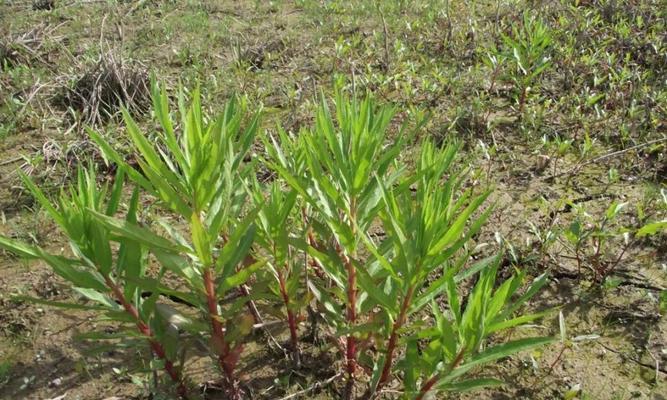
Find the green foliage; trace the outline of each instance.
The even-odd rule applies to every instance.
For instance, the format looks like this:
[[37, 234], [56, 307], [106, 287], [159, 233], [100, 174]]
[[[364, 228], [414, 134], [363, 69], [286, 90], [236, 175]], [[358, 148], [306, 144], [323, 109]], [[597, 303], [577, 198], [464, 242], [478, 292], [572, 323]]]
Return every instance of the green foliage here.
[[[92, 303], [85, 305], [47, 301], [34, 299], [38, 302], [67, 309], [85, 309], [97, 311], [108, 320], [123, 326], [135, 325], [134, 331], [125, 326], [120, 334], [92, 333], [85, 337], [92, 339], [120, 339], [134, 344], [140, 336], [152, 350], [174, 382], [180, 386], [180, 374], [174, 364], [176, 349], [168, 343], [160, 316], [156, 313], [155, 302], [158, 294], [144, 298], [139, 283], [146, 278], [147, 261], [145, 248], [137, 241], [130, 238], [116, 238], [107, 226], [98, 222], [100, 217], [108, 218], [118, 212], [123, 193], [124, 171], [119, 168], [112, 188], [106, 184], [99, 188], [97, 182], [97, 172], [93, 169], [78, 169], [76, 186], [62, 191], [57, 201], [52, 203], [30, 178], [23, 176], [24, 183], [44, 210], [68, 237], [72, 255], [68, 257], [51, 254], [39, 247], [25, 244], [0, 236], [0, 247], [28, 259], [41, 259], [70, 284], [76, 292]], [[132, 194], [123, 223], [137, 224], [139, 193], [136, 189]], [[118, 241], [119, 245], [116, 252], [112, 241]]]
[[522, 24], [517, 24], [513, 27], [511, 35], [503, 35], [503, 43], [506, 50], [500, 55], [511, 63], [515, 68], [510, 76], [515, 85], [517, 92], [516, 98], [519, 105], [519, 112], [522, 113], [530, 91], [535, 91], [534, 86], [539, 76], [552, 65], [549, 55], [553, 40], [551, 32], [547, 25], [540, 19], [532, 16], [527, 11], [523, 15]]
[[[249, 154], [259, 127], [259, 113], [249, 116], [245, 104], [232, 98], [218, 117], [206, 118], [196, 89], [188, 106], [182, 90], [178, 98], [179, 123], [174, 122], [165, 90], [153, 83], [153, 110], [161, 130], [144, 134], [127, 111], [123, 114], [139, 169], [133, 169], [99, 132], [88, 131], [107, 159], [119, 166], [114, 186], [98, 188], [93, 170], [79, 171], [77, 184], [53, 203], [26, 177], [25, 184], [70, 240], [74, 258], [48, 254], [40, 248], [0, 237], [0, 246], [27, 258], [41, 258], [110, 318], [120, 324], [134, 322], [138, 331], [126, 338], [148, 342], [156, 359], [152, 365], [164, 369], [176, 384], [179, 397], [188, 396], [177, 361], [191, 344], [183, 335], [208, 344], [208, 351], [221, 371], [225, 393], [229, 399], [241, 399], [244, 394], [235, 371], [254, 323], [261, 322], [257, 304], [280, 306], [279, 317], [289, 326], [293, 361], [300, 363], [300, 316], [306, 306], [319, 310], [334, 337], [345, 338], [347, 398], [354, 397], [353, 388], [363, 371], [372, 371], [365, 396], [373, 396], [397, 374], [402, 374], [407, 397], [419, 399], [431, 391], [461, 391], [501, 384], [495, 379], [469, 376], [479, 367], [524, 350], [551, 342], [552, 338], [527, 338], [489, 346], [488, 336], [542, 318], [546, 313], [520, 314], [520, 308], [548, 281], [545, 273], [521, 292], [526, 276], [519, 271], [501, 283], [496, 281], [502, 253], [471, 263], [475, 240], [493, 208], [483, 206], [491, 191], [468, 185], [467, 170], [458, 167], [456, 143], [440, 147], [428, 141], [421, 143], [417, 159], [409, 168], [400, 153], [416, 134], [405, 123], [397, 133], [389, 128], [396, 109], [377, 105], [371, 96], [350, 99], [338, 89], [332, 110], [323, 98], [312, 127], [293, 137], [279, 128], [277, 136], [263, 136], [267, 155], [261, 163], [277, 173], [278, 178], [267, 185], [256, 178], [260, 160]], [[155, 200], [170, 219], [140, 220], [137, 212], [141, 201]], [[195, 307], [200, 313], [186, 315], [159, 300], [165, 295]], [[124, 219], [118, 215], [123, 203], [125, 175], [138, 186], [131, 196]], [[159, 263], [159, 271], [147, 273], [148, 254]], [[466, 294], [463, 283], [472, 279], [477, 281]]]
[[588, 267], [593, 273], [595, 282], [603, 282], [607, 285], [613, 285], [613, 280], [609, 280], [610, 276], [623, 259], [627, 251], [636, 241], [648, 236], [658, 235], [667, 231], [667, 221], [646, 221], [638, 228], [632, 228], [625, 226], [618, 220], [627, 203], [620, 203], [613, 201], [602, 216], [595, 216], [586, 211], [585, 206], [573, 204], [569, 205], [576, 210], [576, 216], [567, 229], [563, 229], [563, 237], [572, 245], [578, 269], [578, 274], [582, 274], [582, 267]]

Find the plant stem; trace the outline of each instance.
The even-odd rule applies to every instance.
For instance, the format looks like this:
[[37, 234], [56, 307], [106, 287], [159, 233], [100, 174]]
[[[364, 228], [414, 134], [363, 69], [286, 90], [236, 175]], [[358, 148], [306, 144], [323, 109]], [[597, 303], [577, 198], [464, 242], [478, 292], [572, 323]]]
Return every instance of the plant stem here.
[[388, 381], [391, 370], [395, 348], [398, 337], [398, 332], [404, 324], [407, 316], [407, 310], [411, 302], [414, 291], [414, 286], [410, 286], [403, 300], [399, 316], [394, 323], [392, 329], [387, 348], [387, 353], [385, 359], [381, 377], [378, 382], [377, 387], [374, 391], [378, 390]]
[[123, 307], [126, 312], [131, 315], [135, 322], [140, 333], [144, 335], [147, 339], [155, 356], [164, 361], [164, 369], [170, 377], [173, 382], [177, 383], [177, 394], [183, 399], [187, 399], [187, 390], [184, 384], [179, 370], [174, 366], [173, 362], [166, 355], [164, 348], [156, 339], [152, 331], [148, 325], [141, 317], [135, 306], [128, 301], [120, 287], [107, 275], [104, 277], [106, 285], [110, 288], [115, 298]]
[[424, 397], [432, 388], [437, 382], [439, 377], [439, 374], [435, 374], [423, 385], [418, 395], [415, 399], [416, 400], [422, 400]]
[[523, 116], [524, 108], [526, 100], [527, 94], [527, 86], [523, 85], [519, 101], [519, 118], [521, 119]]
[[[425, 382], [415, 400], [422, 400], [426, 394], [430, 391], [440, 378], [443, 372], [434, 374], [427, 382]], [[447, 369], [446, 373], [448, 373], [455, 369], [460, 363], [462, 361], [465, 354], [465, 346], [459, 352], [455, 358]]]
[[[351, 260], [343, 251], [339, 244], [337, 246], [337, 251], [346, 269], [348, 281], [347, 284], [347, 308], [346, 317], [349, 327], [353, 326], [356, 321], [356, 271]], [[346, 390], [346, 399], [351, 399], [353, 395], [356, 365], [356, 339], [352, 334], [348, 334], [346, 338], [346, 356], [348, 380]]]
[[298, 337], [297, 328], [296, 317], [294, 313], [290, 307], [290, 301], [286, 286], [284, 277], [282, 273], [279, 273], [278, 277], [281, 295], [283, 299], [284, 304], [287, 310], [288, 322], [290, 333], [291, 342], [293, 358], [296, 365], [299, 366], [300, 364], [300, 354], [298, 344]]
[[206, 293], [209, 316], [211, 320], [212, 336], [211, 338], [213, 350], [218, 354], [219, 364], [225, 375], [225, 389], [228, 395], [232, 399], [240, 398], [240, 393], [238, 390], [234, 376], [235, 361], [235, 357], [230, 357], [230, 346], [225, 340], [225, 335], [218, 310], [217, 296], [216, 295], [212, 268], [209, 267], [204, 270], [204, 284]]

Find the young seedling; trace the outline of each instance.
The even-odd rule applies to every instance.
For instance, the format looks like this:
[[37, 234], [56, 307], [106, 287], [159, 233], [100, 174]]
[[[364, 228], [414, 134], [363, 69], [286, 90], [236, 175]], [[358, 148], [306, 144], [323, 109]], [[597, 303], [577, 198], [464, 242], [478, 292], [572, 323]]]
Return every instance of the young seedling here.
[[539, 75], [551, 66], [551, 61], [548, 55], [553, 39], [548, 26], [541, 20], [531, 16], [526, 12], [523, 16], [522, 24], [513, 28], [511, 36], [503, 35], [503, 41], [506, 51], [502, 56], [508, 60], [512, 60], [516, 68], [510, 76], [518, 92], [517, 98], [519, 115], [522, 116], [530, 91], [535, 91], [535, 84]]
[[296, 366], [300, 365], [301, 361], [299, 345], [298, 325], [300, 311], [307, 302], [308, 297], [299, 297], [299, 291], [304, 268], [303, 260], [297, 256], [297, 251], [290, 244], [293, 227], [292, 215], [296, 207], [297, 194], [295, 190], [283, 191], [278, 183], [274, 182], [269, 188], [269, 198], [265, 201], [262, 188], [256, 183], [255, 196], [258, 203], [263, 203], [264, 205], [258, 216], [258, 226], [259, 230], [257, 242], [271, 256], [267, 266], [274, 279], [274, 284], [269, 286], [272, 293], [285, 307], [288, 327], [290, 332], [290, 342], [293, 360]]
[[[644, 237], [657, 234], [667, 229], [667, 221], [648, 221], [638, 229], [632, 229], [625, 227], [615, 227], [620, 214], [627, 204], [613, 201], [602, 216], [597, 217], [588, 213], [582, 204], [571, 204], [577, 214], [575, 219], [563, 232], [563, 237], [573, 246], [574, 258], [576, 262], [578, 275], [582, 277], [582, 268], [587, 266], [593, 273], [593, 280], [598, 283], [602, 283], [613, 274], [623, 259], [628, 249], [632, 247], [638, 240]], [[617, 245], [615, 239], [621, 239], [621, 244]]]

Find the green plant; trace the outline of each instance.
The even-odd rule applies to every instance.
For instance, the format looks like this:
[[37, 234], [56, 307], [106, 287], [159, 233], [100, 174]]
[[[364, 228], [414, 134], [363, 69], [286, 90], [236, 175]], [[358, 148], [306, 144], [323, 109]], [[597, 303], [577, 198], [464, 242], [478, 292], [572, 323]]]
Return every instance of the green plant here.
[[291, 218], [296, 207], [297, 195], [296, 191], [284, 191], [276, 181], [269, 187], [268, 200], [264, 198], [263, 188], [256, 181], [255, 197], [258, 204], [264, 205], [258, 215], [258, 225], [259, 231], [256, 242], [270, 255], [270, 260], [267, 264], [267, 269], [271, 276], [269, 287], [270, 291], [278, 302], [282, 302], [285, 308], [286, 319], [290, 334], [290, 342], [293, 360], [298, 367], [300, 364], [300, 356], [298, 326], [301, 311], [309, 301], [309, 297], [300, 292], [304, 266], [303, 260], [295, 254], [296, 250], [290, 244], [293, 228]]
[[[495, 383], [490, 380], [465, 381], [458, 379], [472, 368], [533, 346], [551, 342], [550, 338], [526, 339], [480, 350], [488, 334], [539, 318], [544, 314], [525, 315], [514, 319], [512, 314], [547, 281], [543, 275], [515, 304], [510, 301], [523, 279], [520, 274], [505, 282], [494, 292], [496, 273], [501, 257], [494, 257], [466, 269], [473, 236], [482, 228], [491, 208], [474, 217], [490, 192], [475, 194], [472, 189], [462, 190], [467, 173], [451, 169], [457, 154], [456, 145], [438, 149], [428, 141], [424, 143], [414, 171], [409, 172], [399, 160], [400, 150], [411, 136], [406, 129], [401, 129], [392, 144], [385, 145], [388, 123], [395, 110], [376, 106], [370, 98], [349, 101], [339, 90], [335, 103], [335, 113], [331, 113], [326, 103], [320, 107], [314, 129], [301, 132], [296, 143], [283, 134], [280, 145], [275, 141], [268, 151], [272, 157], [270, 166], [315, 209], [317, 223], [311, 223], [316, 237], [309, 240], [307, 250], [318, 262], [333, 287], [319, 281], [311, 286], [314, 296], [324, 304], [338, 336], [344, 336], [347, 365], [346, 398], [353, 398], [358, 371], [369, 371], [371, 380], [363, 398], [371, 398], [378, 394], [396, 372], [402, 371], [407, 397], [419, 399], [432, 390], [452, 390]], [[434, 306], [435, 327], [428, 328], [409, 322], [409, 317], [419, 313], [435, 299], [447, 296], [451, 315]], [[480, 278], [465, 307], [460, 306], [456, 283], [479, 272]], [[432, 353], [420, 362], [415, 349], [418, 340], [430, 340]], [[305, 158], [305, 170], [292, 167], [298, 163], [282, 147], [304, 149], [297, 156]], [[374, 223], [380, 219], [385, 240], [373, 240]], [[434, 274], [441, 276], [433, 284], [425, 286], [428, 277]], [[404, 359], [394, 364], [397, 354], [406, 354]], [[379, 347], [378, 351], [370, 351], [371, 344]]]
[[[94, 303], [89, 305], [43, 301], [50, 305], [72, 309], [88, 309], [104, 314], [106, 318], [119, 324], [134, 324], [141, 340], [148, 343], [154, 355], [177, 387], [178, 394], [185, 397], [186, 388], [182, 380], [180, 369], [175, 363], [175, 348], [166, 346], [159, 316], [155, 311], [157, 294], [146, 298], [141, 297], [141, 288], [135, 283], [146, 275], [146, 252], [136, 241], [122, 240], [115, 257], [112, 250], [112, 235], [109, 229], [98, 223], [96, 215], [112, 216], [117, 212], [121, 202], [124, 174], [122, 168], [118, 171], [112, 189], [105, 186], [97, 188], [96, 171], [79, 169], [77, 183], [74, 188], [62, 191], [57, 202], [51, 203], [42, 191], [27, 177], [23, 175], [23, 181], [39, 203], [69, 238], [72, 256], [68, 257], [51, 254], [39, 247], [25, 244], [0, 236], [0, 246], [27, 259], [41, 259], [70, 284], [78, 293]], [[137, 222], [138, 191], [134, 190], [125, 219], [126, 223]], [[126, 332], [121, 338], [132, 340], [135, 335]], [[99, 339], [108, 338], [103, 333], [90, 336]]]
[[539, 76], [552, 65], [548, 54], [553, 42], [551, 31], [541, 19], [533, 17], [527, 12], [523, 14], [522, 24], [513, 27], [511, 35], [503, 35], [503, 43], [506, 48], [506, 52], [500, 55], [506, 59], [512, 61], [516, 68], [510, 76], [518, 92], [517, 97], [520, 116], [522, 114], [530, 92], [535, 90], [534, 86]]
[[0, 361], [0, 388], [1, 388], [10, 380], [13, 366], [13, 363], [9, 360], [2, 360], [4, 361]]
[[147, 245], [164, 267], [181, 277], [190, 291], [180, 295], [199, 309], [209, 325], [211, 349], [223, 374], [225, 390], [230, 399], [240, 398], [242, 393], [235, 371], [243, 349], [243, 339], [250, 331], [252, 323], [224, 324], [234, 318], [249, 319], [240, 315], [246, 297], [225, 309], [219, 305], [227, 292], [241, 289], [246, 280], [263, 265], [263, 261], [252, 259], [249, 254], [254, 238], [257, 208], [246, 210], [249, 202], [247, 178], [254, 172], [254, 163], [243, 163], [244, 159], [253, 141], [258, 125], [258, 113], [242, 128], [245, 107], [232, 99], [219, 117], [209, 121], [203, 116], [198, 89], [192, 93], [192, 105], [187, 109], [182, 91], [179, 97], [179, 106], [182, 128], [180, 137], [176, 136], [169, 111], [167, 94], [154, 84], [152, 88], [154, 110], [162, 129], [155, 137], [158, 146], [143, 134], [127, 112], [123, 113], [142, 173], [129, 167], [119, 154], [97, 133], [90, 131], [91, 136], [108, 158], [127, 169], [129, 176], [146, 191], [161, 200], [162, 205], [188, 225], [187, 238], [165, 223], [161, 224], [171, 237], [167, 240], [137, 225], [120, 223], [114, 219], [98, 214], [98, 221], [121, 236]]
[[642, 222], [642, 226], [637, 229], [623, 226], [619, 227], [618, 217], [627, 204], [614, 201], [609, 206], [606, 211], [601, 217], [593, 215], [587, 212], [583, 205], [571, 204], [577, 214], [574, 220], [563, 232], [563, 236], [573, 247], [574, 257], [576, 261], [578, 273], [581, 277], [583, 267], [589, 268], [593, 273], [594, 282], [611, 284], [607, 280], [622, 261], [627, 251], [638, 240], [644, 237], [659, 234], [667, 229], [667, 220]]
[[[249, 155], [259, 124], [258, 113], [247, 118], [247, 105], [232, 98], [220, 116], [210, 119], [203, 114], [198, 90], [193, 91], [189, 107], [181, 90], [178, 99], [180, 124], [173, 122], [166, 91], [152, 84], [153, 109], [161, 130], [145, 134], [126, 111], [122, 111], [138, 168], [133, 168], [98, 132], [88, 131], [107, 159], [116, 164], [119, 172], [112, 190], [97, 187], [94, 170], [79, 171], [78, 184], [54, 206], [28, 178], [25, 183], [71, 241], [74, 258], [51, 255], [39, 248], [0, 237], [0, 245], [27, 258], [41, 258], [81, 293], [98, 304], [89, 308], [106, 312], [116, 323], [134, 322], [142, 340], [148, 342], [159, 363], [175, 383], [178, 396], [188, 397], [183, 370], [187, 334], [208, 345], [207, 350], [220, 370], [225, 398], [238, 399], [245, 397], [237, 369], [254, 324], [261, 321], [256, 301], [283, 308], [292, 357], [298, 367], [301, 358], [299, 336], [302, 309], [313, 305], [323, 316], [334, 344], [342, 344], [347, 377], [345, 397], [351, 400], [362, 387], [364, 398], [379, 396], [394, 376], [402, 375], [406, 397], [419, 399], [434, 391], [471, 389], [500, 383], [496, 379], [467, 379], [471, 370], [511, 354], [551, 342], [552, 338], [527, 338], [491, 346], [486, 339], [492, 334], [544, 317], [544, 312], [521, 315], [518, 309], [546, 283], [546, 275], [539, 276], [523, 293], [519, 293], [526, 276], [519, 271], [504, 282], [495, 282], [503, 253], [472, 263], [474, 241], [493, 209], [482, 207], [491, 190], [467, 187], [468, 171], [457, 167], [458, 145], [439, 147], [428, 141], [422, 143], [414, 165], [408, 166], [400, 154], [425, 121], [404, 125], [397, 133], [389, 130], [396, 108], [377, 106], [369, 95], [364, 100], [349, 99], [340, 88], [336, 94], [334, 112], [323, 99], [311, 129], [303, 129], [296, 139], [279, 128], [277, 136], [263, 136], [267, 155], [264, 160]], [[122, 201], [124, 175], [139, 186], [133, 191], [124, 219], [117, 216]], [[157, 201], [156, 209], [169, 215], [171, 219], [136, 215], [141, 201]], [[159, 301], [163, 295], [196, 308], [200, 313], [183, 313]], [[278, 174], [268, 186], [256, 178], [260, 162]], [[478, 279], [469, 292], [462, 289], [464, 280]], [[148, 272], [149, 253], [160, 269]], [[362, 375], [368, 376], [370, 384], [362, 386]], [[117, 253], [112, 242], [121, 244]]]

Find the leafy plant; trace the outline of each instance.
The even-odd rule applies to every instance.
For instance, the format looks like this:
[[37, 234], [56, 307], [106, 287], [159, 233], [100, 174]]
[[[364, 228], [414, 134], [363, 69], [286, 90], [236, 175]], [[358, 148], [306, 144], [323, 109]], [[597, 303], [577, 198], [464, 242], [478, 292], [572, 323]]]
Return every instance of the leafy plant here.
[[[527, 315], [512, 319], [513, 313], [547, 281], [543, 275], [516, 304], [511, 304], [510, 299], [520, 286], [523, 276], [517, 275], [493, 291], [500, 256], [466, 269], [473, 236], [480, 230], [490, 213], [490, 208], [473, 218], [490, 192], [474, 193], [473, 189], [461, 190], [467, 174], [451, 169], [458, 150], [454, 145], [439, 150], [430, 142], [424, 143], [414, 172], [409, 172], [399, 160], [400, 150], [411, 136], [404, 127], [392, 144], [385, 145], [388, 123], [395, 110], [376, 106], [370, 98], [350, 101], [338, 91], [334, 115], [325, 102], [319, 109], [315, 129], [299, 133], [300, 146], [282, 134], [280, 146], [275, 140], [269, 152], [273, 158], [269, 165], [315, 209], [318, 223], [312, 223], [317, 238], [309, 240], [307, 250], [318, 262], [329, 279], [311, 284], [314, 296], [324, 304], [338, 336], [344, 336], [347, 365], [346, 398], [353, 398], [358, 371], [370, 371], [371, 383], [363, 398], [374, 397], [391, 379], [394, 372], [402, 371], [406, 392], [412, 398], [421, 398], [431, 390], [454, 389], [474, 383], [457, 380], [469, 369], [527, 348], [550, 342], [550, 337], [514, 342], [480, 352], [480, 346], [488, 334], [539, 318], [544, 314]], [[434, 336], [423, 336], [423, 326], [409, 323], [409, 317], [419, 313], [434, 300], [446, 296], [453, 314], [446, 316], [436, 306], [434, 310], [437, 327], [425, 329]], [[456, 283], [478, 273], [482, 274], [466, 306], [461, 308]], [[416, 342], [430, 338], [433, 352], [427, 364], [417, 362]], [[281, 147], [303, 149], [306, 167], [296, 175], [292, 166], [299, 163], [289, 157]], [[373, 240], [374, 223], [380, 219], [385, 240]], [[430, 285], [424, 285], [434, 273], [442, 276]], [[398, 354], [406, 354], [404, 361], [393, 363]], [[379, 346], [378, 351], [369, 351], [371, 344]], [[480, 386], [491, 381], [474, 381]], [[422, 387], [416, 386], [421, 377]]]
[[604, 282], [616, 269], [623, 259], [628, 249], [638, 240], [644, 237], [658, 234], [667, 230], [667, 221], [647, 221], [638, 229], [623, 227], [618, 228], [618, 217], [627, 204], [613, 201], [602, 216], [595, 216], [587, 213], [583, 205], [572, 205], [578, 214], [575, 219], [563, 233], [564, 238], [573, 246], [574, 257], [577, 264], [578, 274], [582, 275], [582, 267], [588, 267], [593, 273], [595, 282]]
[[[165, 346], [164, 331], [160, 317], [156, 310], [156, 295], [144, 298], [136, 282], [146, 275], [146, 251], [137, 241], [121, 240], [116, 255], [112, 249], [112, 235], [109, 229], [97, 222], [98, 215], [108, 217], [116, 213], [121, 203], [124, 178], [124, 171], [119, 168], [113, 187], [97, 188], [95, 169], [79, 169], [77, 183], [74, 188], [62, 191], [57, 202], [51, 203], [42, 191], [27, 177], [23, 176], [24, 183], [39, 203], [68, 237], [72, 255], [68, 257], [51, 254], [39, 247], [25, 244], [0, 236], [0, 247], [13, 252], [27, 259], [41, 259], [70, 284], [81, 295], [91, 301], [92, 305], [53, 302], [33, 299], [50, 305], [72, 309], [89, 309], [105, 315], [107, 319], [120, 325], [134, 324], [141, 340], [149, 344], [153, 354], [176, 386], [178, 394], [185, 397], [186, 388], [182, 380], [180, 367], [175, 364], [176, 356], [174, 347]], [[130, 201], [124, 223], [137, 223], [138, 191], [135, 190]], [[135, 340], [136, 335], [127, 332], [119, 337], [129, 340]], [[94, 334], [87, 337], [102, 339], [111, 337], [103, 334]]]
[[290, 335], [290, 342], [292, 353], [292, 357], [296, 365], [300, 365], [300, 356], [298, 326], [301, 311], [308, 302], [309, 298], [300, 293], [302, 286], [300, 281], [303, 277], [304, 266], [303, 259], [298, 257], [296, 249], [291, 245], [293, 226], [290, 219], [296, 207], [297, 195], [296, 191], [284, 191], [275, 181], [269, 188], [268, 200], [264, 200], [264, 194], [262, 188], [257, 184], [255, 195], [257, 203], [265, 205], [258, 214], [258, 228], [257, 243], [270, 255], [270, 259], [267, 263], [267, 269], [273, 279], [269, 285], [270, 293], [274, 295], [276, 300], [283, 303]]
[[[86, 307], [105, 312], [116, 323], [134, 322], [142, 340], [148, 342], [159, 363], [175, 383], [178, 396], [188, 397], [182, 372], [188, 342], [181, 337], [186, 334], [203, 343], [220, 371], [225, 398], [240, 399], [245, 396], [237, 369], [254, 324], [262, 321], [256, 301], [286, 310], [278, 317], [287, 323], [292, 359], [298, 367], [301, 358], [299, 332], [304, 307], [320, 310], [335, 344], [343, 350], [347, 378], [345, 398], [356, 398], [365, 375], [370, 383], [363, 388], [363, 398], [377, 397], [395, 376], [401, 376], [407, 398], [419, 399], [434, 391], [471, 389], [500, 383], [490, 378], [468, 379], [471, 370], [512, 354], [551, 342], [551, 338], [527, 338], [492, 346], [486, 340], [490, 335], [540, 318], [546, 313], [518, 314], [519, 308], [546, 283], [546, 275], [541, 275], [522, 293], [525, 275], [519, 271], [503, 282], [495, 282], [503, 253], [471, 263], [475, 240], [493, 208], [482, 208], [491, 191], [467, 186], [468, 171], [457, 167], [458, 144], [440, 148], [428, 141], [422, 143], [413, 167], [401, 160], [401, 153], [425, 121], [391, 132], [389, 127], [396, 108], [377, 106], [370, 96], [362, 100], [348, 98], [341, 89], [337, 91], [333, 111], [323, 99], [311, 129], [303, 129], [295, 139], [279, 128], [277, 136], [263, 136], [267, 154], [262, 165], [275, 171], [278, 177], [267, 186], [256, 177], [260, 160], [249, 155], [259, 124], [258, 114], [247, 117], [247, 105], [232, 98], [218, 117], [210, 119], [203, 114], [198, 90], [193, 91], [189, 107], [181, 90], [178, 99], [180, 123], [173, 122], [166, 91], [152, 84], [153, 108], [161, 130], [144, 134], [125, 110], [123, 114], [138, 169], [133, 168], [99, 133], [88, 131], [105, 156], [119, 168], [113, 189], [97, 188], [94, 170], [79, 172], [78, 186], [65, 193], [55, 205], [27, 178], [25, 183], [71, 241], [74, 258], [51, 255], [39, 248], [0, 237], [0, 245], [24, 257], [43, 259], [82, 294], [98, 304]], [[138, 220], [139, 201], [153, 201], [171, 219]], [[125, 174], [139, 187], [133, 191], [125, 217], [118, 218]], [[188, 316], [160, 301], [162, 295], [194, 307], [200, 313]], [[148, 274], [149, 255], [161, 268]], [[462, 283], [468, 279], [478, 280], [468, 292]]]
[[[167, 94], [157, 86], [153, 84], [153, 106], [162, 131], [156, 134], [155, 144], [143, 134], [127, 112], [123, 113], [142, 173], [130, 168], [118, 153], [97, 133], [90, 131], [90, 135], [108, 158], [127, 169], [129, 177], [188, 225], [187, 238], [166, 223], [160, 223], [170, 235], [169, 239], [158, 236], [147, 229], [97, 214], [98, 221], [122, 237], [142, 243], [148, 247], [164, 267], [183, 279], [190, 292], [179, 295], [197, 307], [208, 322], [211, 348], [223, 373], [225, 390], [230, 399], [241, 398], [242, 392], [234, 372], [243, 350], [243, 340], [252, 328], [253, 319], [242, 316], [237, 302], [225, 309], [219, 305], [228, 291], [239, 290], [248, 278], [263, 265], [263, 261], [252, 259], [249, 254], [254, 238], [257, 209], [245, 210], [248, 202], [247, 178], [254, 172], [254, 164], [243, 161], [253, 141], [258, 125], [258, 113], [245, 128], [240, 127], [244, 116], [243, 107], [233, 98], [220, 116], [210, 121], [203, 117], [198, 90], [193, 91], [191, 107], [186, 108], [183, 92], [178, 96], [182, 134], [177, 138], [169, 111]], [[224, 324], [234, 318], [239, 318], [250, 323]]]
[[548, 54], [553, 42], [551, 31], [541, 19], [533, 17], [527, 12], [523, 14], [522, 24], [518, 24], [513, 27], [511, 35], [503, 35], [503, 43], [506, 48], [506, 53], [501, 54], [504, 58], [511, 60], [515, 67], [515, 71], [510, 75], [518, 92], [517, 99], [519, 107], [519, 114], [522, 115], [530, 91], [534, 90], [535, 83], [540, 74], [551, 66], [551, 61]]

